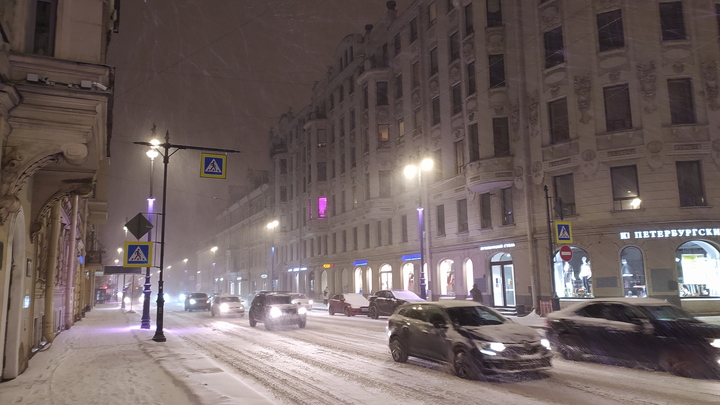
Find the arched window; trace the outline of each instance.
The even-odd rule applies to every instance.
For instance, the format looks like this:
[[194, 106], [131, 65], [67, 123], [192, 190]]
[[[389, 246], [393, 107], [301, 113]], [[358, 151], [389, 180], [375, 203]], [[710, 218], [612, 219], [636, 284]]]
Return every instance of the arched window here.
[[624, 296], [629, 297], [647, 297], [647, 289], [644, 266], [643, 255], [639, 248], [632, 246], [628, 246], [621, 251], [620, 260], [620, 264], [621, 274], [624, 291]]
[[393, 288], [392, 279], [392, 267], [387, 264], [383, 264], [380, 269], [380, 290], [389, 290]]
[[473, 287], [474, 283], [474, 270], [473, 263], [471, 259], [466, 259], [464, 268], [465, 276], [465, 290], [468, 296], [471, 296], [470, 291]]
[[368, 292], [368, 294], [373, 294], [374, 290], [372, 289], [374, 288], [373, 283], [373, 273], [372, 269], [368, 267], [366, 271], [366, 281]]
[[356, 267], [354, 271], [355, 292], [361, 294], [363, 293], [362, 272], [362, 270], [360, 267]]
[[411, 263], [405, 263], [402, 267], [402, 278], [403, 288], [411, 291], [415, 291], [415, 286], [414, 265]]
[[440, 264], [440, 277], [439, 281], [440, 285], [440, 295], [455, 295], [455, 275], [453, 265], [454, 261], [449, 259], [445, 259]]
[[687, 298], [692, 297], [720, 297], [720, 254], [716, 247], [707, 242], [701, 241], [690, 241], [681, 245], [676, 251], [676, 260], [678, 267], [679, 296]]

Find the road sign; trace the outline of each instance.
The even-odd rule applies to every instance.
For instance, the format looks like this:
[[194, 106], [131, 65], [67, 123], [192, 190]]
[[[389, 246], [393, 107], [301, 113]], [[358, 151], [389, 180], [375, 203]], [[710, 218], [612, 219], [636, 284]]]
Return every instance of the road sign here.
[[201, 168], [200, 177], [226, 179], [227, 156], [224, 155], [201, 153]]
[[142, 274], [142, 268], [132, 268], [121, 266], [104, 266], [103, 271], [101, 275], [127, 274]]
[[149, 232], [153, 227], [152, 223], [147, 219], [140, 213], [139, 213], [124, 225], [131, 234], [139, 240]]
[[152, 262], [152, 242], [124, 242], [124, 267], [150, 267]]
[[567, 262], [571, 260], [573, 255], [572, 250], [569, 245], [563, 245], [559, 250], [559, 254], [562, 260]]
[[565, 222], [557, 221], [554, 223], [555, 229], [555, 243], [573, 243], [571, 224], [570, 222]]

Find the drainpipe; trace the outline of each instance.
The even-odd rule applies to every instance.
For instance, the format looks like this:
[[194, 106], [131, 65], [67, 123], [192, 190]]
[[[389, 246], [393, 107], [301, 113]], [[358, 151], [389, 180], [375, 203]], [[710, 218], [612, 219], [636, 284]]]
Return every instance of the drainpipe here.
[[90, 287], [90, 277], [85, 274], [86, 270], [87, 252], [87, 234], [89, 211], [87, 200], [84, 200], [83, 209], [82, 235], [81, 239], [83, 242], [82, 257], [83, 255], [83, 262], [80, 266], [80, 274], [82, 282], [81, 285], [81, 298], [79, 310], [83, 314], [89, 310], [92, 294]]
[[66, 283], [66, 302], [65, 321], [66, 329], [68, 329], [74, 324], [75, 316], [75, 283], [77, 271], [76, 265], [77, 261], [77, 223], [79, 199], [78, 195], [74, 195], [72, 199], [72, 211], [70, 235], [70, 239], [68, 267], [68, 275]]
[[53, 206], [51, 212], [50, 231], [48, 249], [48, 254], [45, 272], [46, 276], [45, 291], [45, 302], [43, 328], [43, 335], [48, 343], [52, 342], [55, 338], [54, 321], [54, 304], [53, 306], [57, 260], [61, 224], [60, 217], [60, 202], [56, 201]]

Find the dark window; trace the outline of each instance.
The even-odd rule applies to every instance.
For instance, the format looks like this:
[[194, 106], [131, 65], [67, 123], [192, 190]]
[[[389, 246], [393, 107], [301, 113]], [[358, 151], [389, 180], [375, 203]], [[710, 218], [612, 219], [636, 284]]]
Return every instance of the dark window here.
[[461, 83], [452, 86], [452, 114], [455, 115], [461, 113], [463, 104], [462, 102]]
[[706, 206], [707, 204], [704, 192], [703, 181], [700, 161], [678, 161], [676, 165], [680, 202], [680, 207], [701, 206]]
[[563, 218], [568, 215], [572, 215], [576, 214], [575, 196], [574, 189], [574, 182], [573, 173], [553, 177], [554, 186], [555, 200], [553, 209], [557, 218], [559, 212], [563, 212]]
[[632, 129], [631, 111], [629, 93], [629, 89], [627, 84], [617, 86], [607, 87], [603, 89], [606, 118], [606, 126], [608, 132], [614, 131]]
[[395, 99], [401, 99], [403, 96], [402, 78], [402, 74], [395, 76]]
[[350, 150], [350, 160], [351, 168], [356, 168], [357, 164], [356, 153], [356, 149], [355, 147], [351, 147]]
[[341, 244], [342, 252], [346, 252], [347, 250], [347, 230], [343, 230], [342, 233], [342, 239]]
[[675, 2], [659, 3], [660, 17], [662, 36], [662, 41], [673, 40], [681, 40], [687, 38], [683, 17], [683, 12], [682, 1]]
[[401, 38], [400, 34], [396, 34], [394, 40], [394, 55], [396, 56], [400, 54], [401, 50]]
[[353, 250], [358, 250], [359, 246], [358, 237], [358, 229], [359, 228], [355, 227], [353, 229]]
[[409, 24], [410, 30], [410, 43], [414, 42], [418, 38], [418, 34], [417, 19], [412, 19]]
[[355, 85], [355, 80], [353, 76], [350, 76], [348, 80], [348, 94], [351, 95], [354, 93]]
[[419, 86], [420, 82], [420, 77], [419, 62], [414, 62], [412, 66], [412, 82], [413, 88], [415, 88]]
[[720, 36], [720, 4], [715, 3], [715, 11], [716, 23], [718, 30], [718, 36]]
[[480, 228], [483, 229], [492, 228], [491, 211], [491, 197], [490, 193], [485, 193], [480, 196]]
[[349, 112], [349, 126], [351, 131], [353, 131], [355, 129], [356, 125], [356, 118], [354, 109], [350, 109]]
[[335, 160], [332, 160], [330, 166], [330, 175], [331, 179], [334, 179], [336, 176], [336, 171]]
[[379, 183], [380, 195], [379, 193], [380, 198], [390, 198], [392, 195], [391, 179], [392, 179], [392, 170], [381, 170], [377, 173], [379, 173]]
[[467, 36], [473, 33], [474, 33], [473, 16], [473, 10], [472, 3], [471, 3], [466, 6], [465, 7], [464, 12], [465, 10], [464, 16], [465, 36]]
[[669, 101], [670, 105], [671, 121], [672, 125], [685, 124], [691, 124], [696, 122], [692, 91], [692, 85], [690, 79], [668, 79], [668, 85]]
[[285, 159], [280, 159], [279, 163], [280, 167], [280, 174], [287, 174], [288, 165], [287, 164], [287, 160]]
[[505, 85], [504, 55], [500, 54], [496, 55], [489, 55], [489, 74], [490, 86], [491, 88], [498, 87], [504, 87]]
[[280, 202], [286, 202], [287, 200], [287, 187], [285, 186], [281, 186], [280, 189]]
[[622, 48], [624, 47], [624, 35], [621, 10], [615, 10], [598, 14], [597, 21], [599, 48], [600, 52]]
[[493, 128], [494, 155], [495, 157], [508, 156], [510, 155], [510, 147], [509, 126], [507, 117], [492, 118]]
[[376, 225], [377, 235], [377, 246], [381, 246], [383, 245], [382, 238], [382, 223], [381, 221], [377, 221]]
[[387, 228], [388, 236], [387, 243], [388, 245], [392, 245], [393, 243], [393, 231], [392, 218], [388, 218], [387, 221]]
[[388, 83], [384, 81], [380, 81], [376, 83], [377, 97], [377, 104], [375, 104], [379, 106], [384, 105], [388, 105]]
[[456, 33], [451, 34], [449, 40], [449, 57], [450, 63], [460, 58], [460, 43], [459, 32], [454, 32]]
[[33, 46], [33, 54], [48, 56], [54, 56], [54, 49], [57, 12], [57, 4], [56, 0], [36, 0]]
[[562, 27], [558, 27], [550, 31], [544, 33], [545, 61], [545, 68], [549, 68], [565, 62], [564, 53], [563, 40]]
[[456, 169], [455, 174], [462, 174], [465, 165], [464, 152], [464, 141], [461, 140], [454, 143], [455, 157], [455, 163]]
[[365, 241], [365, 248], [368, 249], [370, 248], [370, 224], [365, 224], [364, 227], [365, 233], [364, 231]]
[[345, 173], [345, 168], [346, 164], [345, 155], [343, 152], [340, 156], [340, 160], [339, 164], [340, 168], [340, 172], [341, 174]]
[[497, 27], [502, 26], [503, 22], [502, 19], [502, 15], [501, 0], [487, 0], [486, 3], [487, 9], [486, 7], [487, 25], [489, 27]]
[[439, 97], [436, 97], [432, 99], [432, 125], [436, 125], [440, 123], [440, 101]]
[[550, 142], [553, 144], [567, 141], [570, 139], [569, 128], [569, 123], [567, 105], [567, 98], [563, 98], [548, 103], [550, 127], [550, 133], [551, 137]]
[[436, 208], [437, 228], [437, 232], [439, 236], [443, 236], [446, 234], [445, 227], [445, 214], [444, 205], [438, 205]]
[[344, 100], [344, 86], [342, 85], [340, 85], [338, 91], [338, 103], [342, 103]]
[[467, 203], [467, 199], [461, 199], [457, 201], [457, 214], [458, 228], [458, 232], [468, 232], [468, 220]]
[[402, 233], [401, 238], [402, 238], [401, 242], [408, 242], [408, 219], [407, 215], [402, 215], [401, 218], [401, 231]]
[[430, 76], [432, 76], [438, 73], [438, 50], [437, 48], [433, 48], [430, 52]]
[[469, 125], [468, 129], [469, 135], [468, 133], [469, 149], [469, 162], [480, 161], [479, 140], [478, 126], [475, 122], [474, 124]]
[[334, 233], [332, 235], [332, 253], [335, 254], [337, 253], [337, 235], [338, 234]]
[[446, 3], [446, 10], [448, 13], [455, 9], [455, 6], [454, 1], [456, 0], [447, 0]]
[[637, 169], [635, 165], [629, 165], [631, 166], [614, 167], [610, 169], [611, 173], [611, 179], [612, 185], [614, 210], [627, 210], [640, 208], [639, 189], [638, 184]]
[[317, 180], [320, 181], [326, 181], [327, 179], [327, 163], [325, 162], [318, 162], [317, 165]]
[[433, 2], [428, 5], [428, 26], [432, 26], [436, 23], [437, 15], [437, 8], [435, 2]]
[[366, 84], [362, 89], [363, 103], [363, 108], [366, 109], [368, 108], [369, 101], [368, 92], [368, 88]]
[[513, 205], [512, 188], [505, 188], [501, 190], [502, 192], [503, 219], [502, 224], [507, 225], [514, 224], [514, 212]]
[[467, 64], [467, 94], [468, 96], [476, 93], [476, 76], [474, 62]]

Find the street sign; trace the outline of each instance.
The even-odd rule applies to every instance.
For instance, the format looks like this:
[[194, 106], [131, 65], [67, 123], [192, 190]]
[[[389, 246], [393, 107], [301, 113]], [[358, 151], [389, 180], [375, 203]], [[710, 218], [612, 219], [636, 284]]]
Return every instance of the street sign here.
[[123, 265], [126, 267], [150, 267], [152, 262], [152, 242], [124, 242], [124, 260]]
[[140, 213], [139, 213], [124, 225], [128, 230], [135, 238], [139, 240], [149, 232], [153, 227], [152, 223], [147, 219]]
[[555, 229], [555, 243], [573, 243], [571, 224], [570, 222], [563, 222], [557, 221], [554, 223]]
[[201, 168], [200, 177], [226, 179], [227, 156], [224, 155], [201, 153]]
[[559, 250], [559, 254], [562, 260], [567, 262], [571, 260], [573, 255], [572, 250], [569, 245], [563, 245]]
[[142, 274], [142, 269], [140, 268], [129, 267], [119, 266], [103, 266], [103, 272], [100, 273], [100, 275], [128, 274]]

